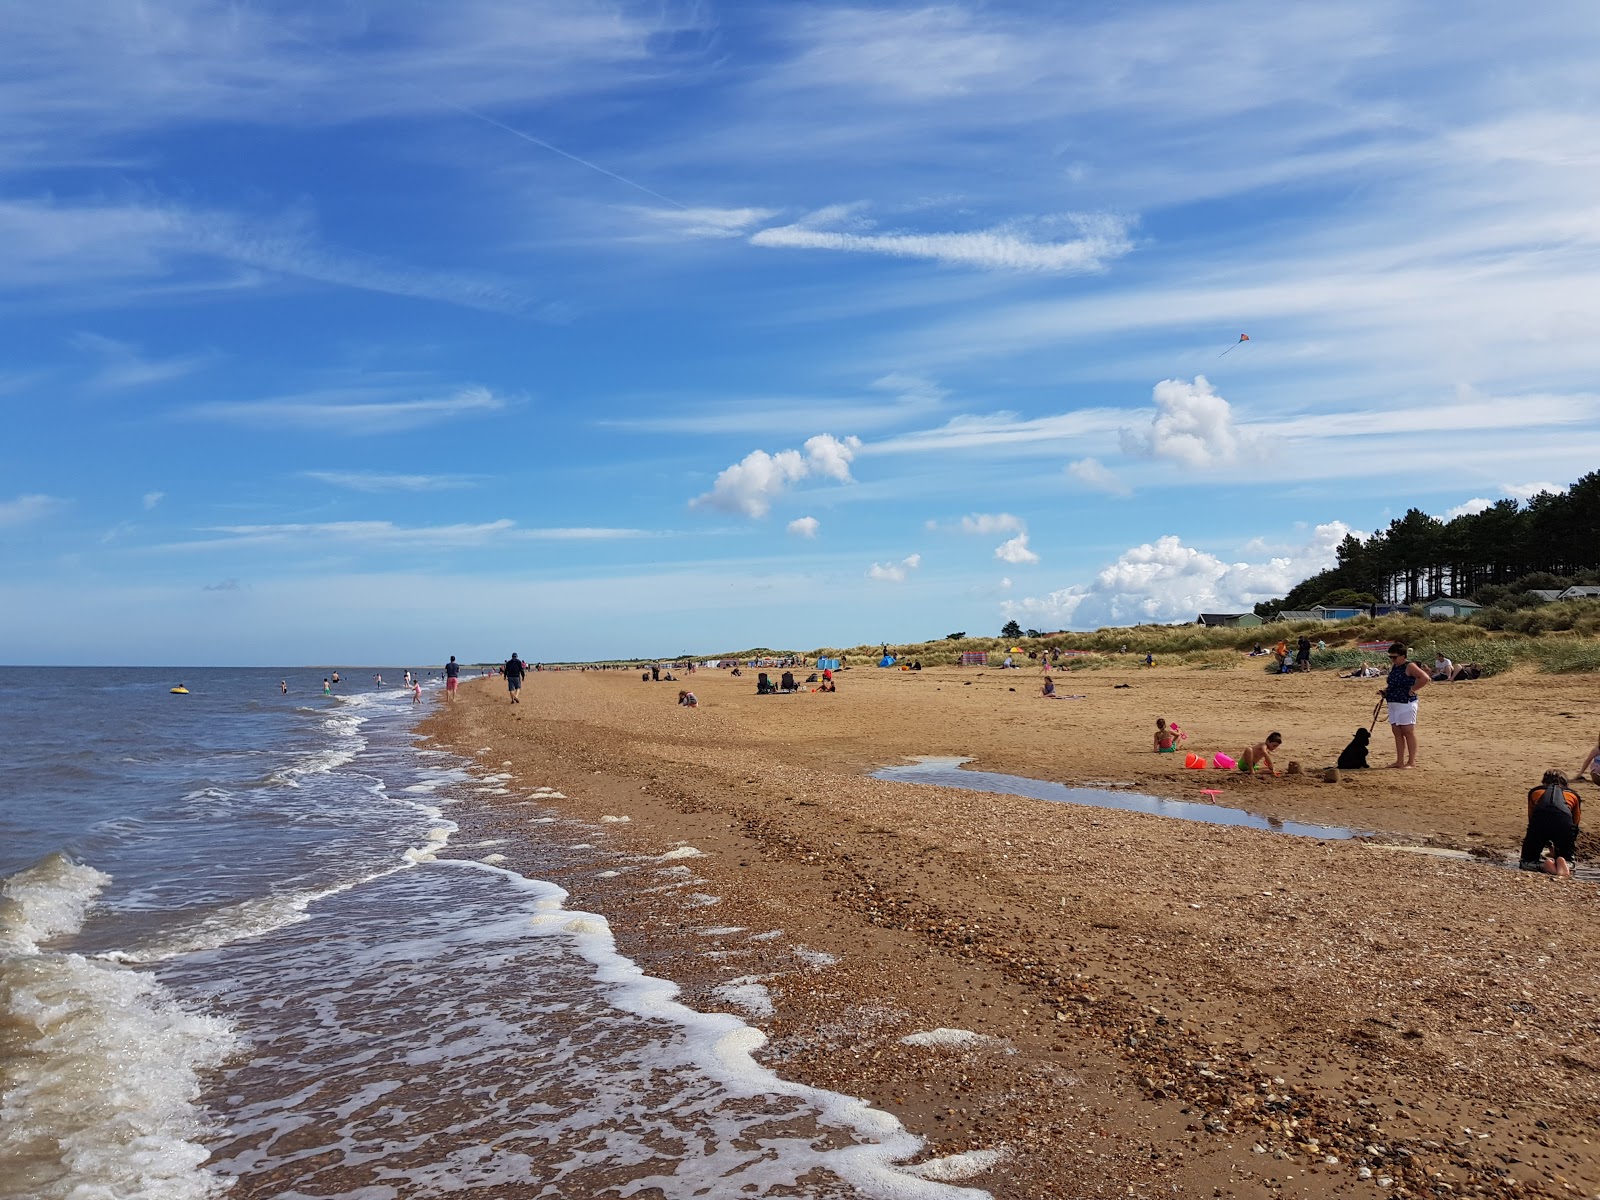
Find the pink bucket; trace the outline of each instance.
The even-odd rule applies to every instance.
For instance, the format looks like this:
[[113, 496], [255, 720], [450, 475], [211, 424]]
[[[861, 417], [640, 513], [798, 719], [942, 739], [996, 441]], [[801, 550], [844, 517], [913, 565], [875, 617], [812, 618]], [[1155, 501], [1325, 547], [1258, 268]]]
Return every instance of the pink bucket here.
[[1237, 768], [1237, 761], [1224, 753], [1218, 752], [1213, 755], [1212, 765], [1216, 768], [1219, 769], [1231, 770]]

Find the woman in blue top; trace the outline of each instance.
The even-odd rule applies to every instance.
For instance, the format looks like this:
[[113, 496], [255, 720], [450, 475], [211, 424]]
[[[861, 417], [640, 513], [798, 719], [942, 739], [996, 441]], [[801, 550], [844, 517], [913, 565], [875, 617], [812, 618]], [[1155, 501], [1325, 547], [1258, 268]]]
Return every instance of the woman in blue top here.
[[1415, 766], [1417, 743], [1415, 729], [1418, 711], [1416, 694], [1431, 681], [1429, 674], [1417, 664], [1408, 661], [1406, 645], [1395, 641], [1389, 648], [1391, 664], [1384, 687], [1378, 693], [1388, 703], [1388, 719], [1395, 739], [1396, 759], [1390, 768], [1410, 768]]

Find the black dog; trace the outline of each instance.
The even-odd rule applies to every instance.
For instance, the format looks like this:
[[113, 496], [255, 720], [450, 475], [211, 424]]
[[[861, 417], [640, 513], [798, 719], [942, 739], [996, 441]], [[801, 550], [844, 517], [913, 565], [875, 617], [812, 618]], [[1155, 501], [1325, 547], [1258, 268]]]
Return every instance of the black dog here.
[[1365, 728], [1358, 728], [1351, 741], [1340, 755], [1336, 764], [1339, 769], [1369, 769], [1368, 759], [1370, 732]]

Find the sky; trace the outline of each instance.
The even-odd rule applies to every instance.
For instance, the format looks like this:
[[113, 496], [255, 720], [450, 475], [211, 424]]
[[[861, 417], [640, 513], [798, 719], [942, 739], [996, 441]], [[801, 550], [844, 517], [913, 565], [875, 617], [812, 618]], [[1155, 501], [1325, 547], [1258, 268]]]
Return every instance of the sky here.
[[0, 662], [82, 664], [398, 663], [664, 655], [996, 634], [1007, 619], [1049, 632], [1243, 610], [1331, 564], [1333, 547], [1417, 507], [1441, 517], [1572, 482], [1600, 458], [1600, 5], [1409, 2], [882, 3], [470, 0], [436, 3], [63, 0], [0, 10]]

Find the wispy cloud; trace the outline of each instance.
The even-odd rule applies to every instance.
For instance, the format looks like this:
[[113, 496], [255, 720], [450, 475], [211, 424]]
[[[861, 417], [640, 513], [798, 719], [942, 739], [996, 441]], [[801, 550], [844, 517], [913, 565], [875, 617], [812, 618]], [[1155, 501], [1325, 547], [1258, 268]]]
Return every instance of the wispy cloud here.
[[84, 332], [76, 335], [71, 339], [73, 345], [101, 360], [102, 365], [92, 374], [88, 382], [90, 387], [108, 391], [129, 389], [167, 382], [190, 375], [215, 362], [218, 356], [211, 353], [197, 353], [166, 358], [147, 357], [135, 344]]
[[655, 536], [646, 530], [627, 528], [581, 527], [520, 528], [512, 519], [502, 518], [491, 522], [406, 526], [385, 520], [222, 525], [208, 527], [201, 532], [217, 536], [195, 541], [167, 544], [159, 549], [174, 551], [223, 550], [242, 546], [297, 545], [311, 541], [320, 546], [379, 549], [469, 549], [499, 542], [522, 540], [547, 541], [610, 541]]
[[841, 399], [836, 397], [746, 396], [733, 401], [697, 406], [696, 410], [676, 415], [655, 415], [644, 417], [609, 418], [596, 423], [605, 427], [634, 431], [700, 434], [791, 434], [820, 425], [868, 430], [895, 426], [941, 409], [949, 393], [934, 381], [916, 373], [896, 371], [872, 381], [867, 389], [889, 399]]
[[751, 227], [761, 224], [777, 215], [775, 210], [751, 207], [735, 208], [693, 207], [680, 209], [634, 207], [629, 210], [643, 218], [660, 231], [673, 236], [695, 238], [735, 238], [743, 236]]
[[371, 471], [304, 471], [303, 476], [334, 486], [367, 493], [432, 491], [462, 489], [477, 486], [476, 480], [464, 476], [390, 473]]
[[62, 499], [45, 494], [22, 494], [12, 500], [0, 502], [0, 527], [20, 525], [47, 517], [65, 508], [68, 502]]
[[1069, 462], [1066, 468], [1067, 473], [1091, 489], [1110, 495], [1119, 496], [1127, 496], [1132, 494], [1132, 489], [1115, 473], [1093, 456]]
[[353, 436], [385, 434], [411, 430], [451, 420], [497, 412], [507, 407], [507, 401], [484, 387], [464, 387], [444, 396], [409, 399], [361, 399], [366, 395], [385, 394], [371, 389], [348, 389], [288, 396], [270, 400], [214, 402], [191, 407], [186, 414], [193, 418], [268, 429], [292, 428]]
[[[0, 199], [0, 254], [8, 263], [8, 290], [48, 295], [58, 302], [86, 306], [102, 302], [101, 288], [178, 285], [195, 290], [237, 290], [240, 269], [248, 269], [256, 289], [279, 277], [443, 302], [490, 311], [513, 312], [528, 308], [526, 300], [501, 284], [462, 273], [428, 270], [336, 250], [321, 243], [302, 214], [294, 213], [253, 220], [237, 214], [194, 209], [171, 203], [127, 203], [41, 199]], [[140, 382], [138, 369], [132, 369], [129, 382]]]
[[[825, 226], [841, 219], [841, 210], [831, 209], [794, 224], [763, 229], [749, 237], [754, 246], [829, 250], [928, 260], [986, 270], [1075, 274], [1098, 272], [1133, 249], [1126, 218], [1105, 214], [1067, 214], [1047, 221], [1015, 222], [989, 229], [967, 232], [903, 232], [877, 233], [830, 229]], [[1065, 225], [1075, 235], [1061, 240], [1048, 240], [1048, 230]]]
[[166, 493], [162, 491], [152, 491], [144, 494], [142, 498], [143, 508], [147, 511], [153, 510], [165, 497]]

